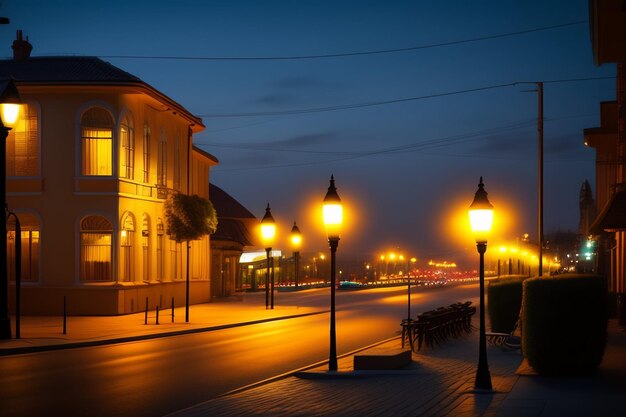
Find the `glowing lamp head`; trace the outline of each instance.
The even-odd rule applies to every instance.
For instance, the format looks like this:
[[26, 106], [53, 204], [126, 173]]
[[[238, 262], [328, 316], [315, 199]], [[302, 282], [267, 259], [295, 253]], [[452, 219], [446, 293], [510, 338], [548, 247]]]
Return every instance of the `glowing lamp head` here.
[[270, 247], [275, 237], [276, 228], [274, 219], [272, 216], [270, 208], [269, 203], [268, 203], [265, 214], [261, 222], [261, 236], [262, 240], [266, 247]]
[[469, 217], [471, 228], [477, 243], [486, 243], [493, 221], [493, 207], [487, 197], [487, 193], [484, 189], [482, 177], [480, 177], [480, 182], [472, 203], [469, 208]]
[[337, 193], [334, 177], [331, 174], [330, 184], [323, 202], [323, 219], [328, 239], [339, 239], [340, 232], [343, 218], [343, 214], [341, 200]]
[[295, 250], [298, 250], [302, 242], [302, 236], [300, 231], [296, 224], [296, 222], [294, 222], [294, 224], [291, 230], [290, 239], [292, 245]]
[[0, 81], [0, 93], [1, 115], [3, 124], [10, 127], [14, 125], [18, 118], [22, 102], [18, 91], [12, 79], [8, 79], [6, 80]]

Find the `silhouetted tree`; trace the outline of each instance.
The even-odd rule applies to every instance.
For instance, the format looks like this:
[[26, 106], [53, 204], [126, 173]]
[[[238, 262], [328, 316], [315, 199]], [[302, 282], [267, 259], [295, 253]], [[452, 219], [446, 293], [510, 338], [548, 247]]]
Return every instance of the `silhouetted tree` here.
[[217, 226], [217, 215], [212, 203], [208, 200], [197, 195], [188, 195], [175, 192], [169, 194], [165, 202], [164, 208], [166, 221], [166, 233], [174, 240], [178, 243], [187, 242], [186, 275], [186, 317], [185, 321], [189, 322], [189, 257], [190, 241], [198, 239], [205, 235], [213, 234], [216, 230]]

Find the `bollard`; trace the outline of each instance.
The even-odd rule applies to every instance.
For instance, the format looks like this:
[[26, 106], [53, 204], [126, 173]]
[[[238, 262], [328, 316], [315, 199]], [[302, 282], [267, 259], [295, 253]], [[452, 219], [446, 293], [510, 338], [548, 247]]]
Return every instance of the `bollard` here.
[[66, 296], [64, 296], [63, 299], [63, 334], [66, 335], [67, 331], [67, 315], [66, 300]]
[[171, 302], [171, 320], [173, 324], [174, 322], [174, 297], [172, 297]]
[[159, 306], [156, 306], [156, 323], [158, 326], [159, 322]]
[[144, 324], [147, 325], [148, 323], [148, 297], [146, 297], [146, 301], [145, 312]]

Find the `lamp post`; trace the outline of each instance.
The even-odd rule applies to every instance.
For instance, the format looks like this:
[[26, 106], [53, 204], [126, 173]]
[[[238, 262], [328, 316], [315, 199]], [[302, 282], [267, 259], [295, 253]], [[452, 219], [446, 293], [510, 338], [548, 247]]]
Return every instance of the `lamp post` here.
[[[270, 304], [270, 253], [272, 249], [272, 244], [274, 240], [276, 230], [275, 221], [272, 216], [269, 203], [268, 204], [263, 218], [261, 221], [261, 234], [262, 240], [265, 246], [267, 263], [265, 286], [266, 300], [266, 309], [268, 309]], [[273, 310], [273, 273], [272, 276], [272, 282], [271, 307]]]
[[[408, 269], [407, 272], [407, 320], [411, 321], [411, 292], [410, 288], [411, 284], [410, 269]], [[410, 263], [414, 265], [417, 260], [414, 256], [410, 259]]]
[[480, 327], [479, 350], [479, 358], [478, 367], [475, 380], [475, 388], [490, 390], [492, 389], [491, 379], [487, 360], [486, 347], [485, 322], [484, 283], [484, 257], [487, 247], [487, 238], [490, 231], [493, 219], [493, 207], [490, 203], [487, 197], [487, 193], [484, 189], [482, 177], [480, 177], [480, 181], [472, 203], [469, 208], [469, 218], [472, 231], [476, 240], [478, 253], [480, 258], [479, 271], [480, 293]]
[[291, 234], [290, 238], [292, 246], [294, 250], [293, 252], [294, 262], [294, 275], [295, 287], [297, 290], [299, 284], [298, 280], [299, 276], [299, 249], [301, 245], [302, 241], [302, 236], [300, 231], [296, 224], [295, 220], [293, 226], [291, 230]]
[[335, 295], [336, 279], [335, 275], [336, 263], [336, 253], [342, 221], [342, 209], [341, 200], [338, 195], [336, 190], [334, 176], [331, 175], [330, 184], [323, 202], [323, 219], [329, 244], [331, 256], [330, 274], [331, 298], [330, 323], [330, 338], [329, 371], [337, 371], [336, 335], [335, 318]]
[[2, 235], [0, 239], [0, 251], [3, 265], [0, 269], [0, 340], [11, 339], [11, 326], [8, 308], [8, 285], [7, 244], [7, 215], [6, 211], [7, 207], [6, 192], [6, 140], [11, 129], [10, 125], [16, 122], [19, 112], [21, 100], [19, 94], [15, 85], [11, 79], [0, 80], [0, 102], [2, 105], [2, 117], [0, 121], [0, 193], [2, 200], [2, 213], [1, 217], [0, 228]]

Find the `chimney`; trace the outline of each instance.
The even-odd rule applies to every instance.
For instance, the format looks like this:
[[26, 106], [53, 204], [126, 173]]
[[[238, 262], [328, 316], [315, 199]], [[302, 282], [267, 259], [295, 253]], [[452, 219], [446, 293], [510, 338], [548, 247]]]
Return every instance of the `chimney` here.
[[26, 40], [23, 40], [22, 35], [22, 30], [17, 30], [17, 39], [13, 41], [12, 47], [13, 51], [13, 56], [14, 60], [25, 60], [29, 58], [33, 47], [28, 41], [28, 37], [26, 37]]

